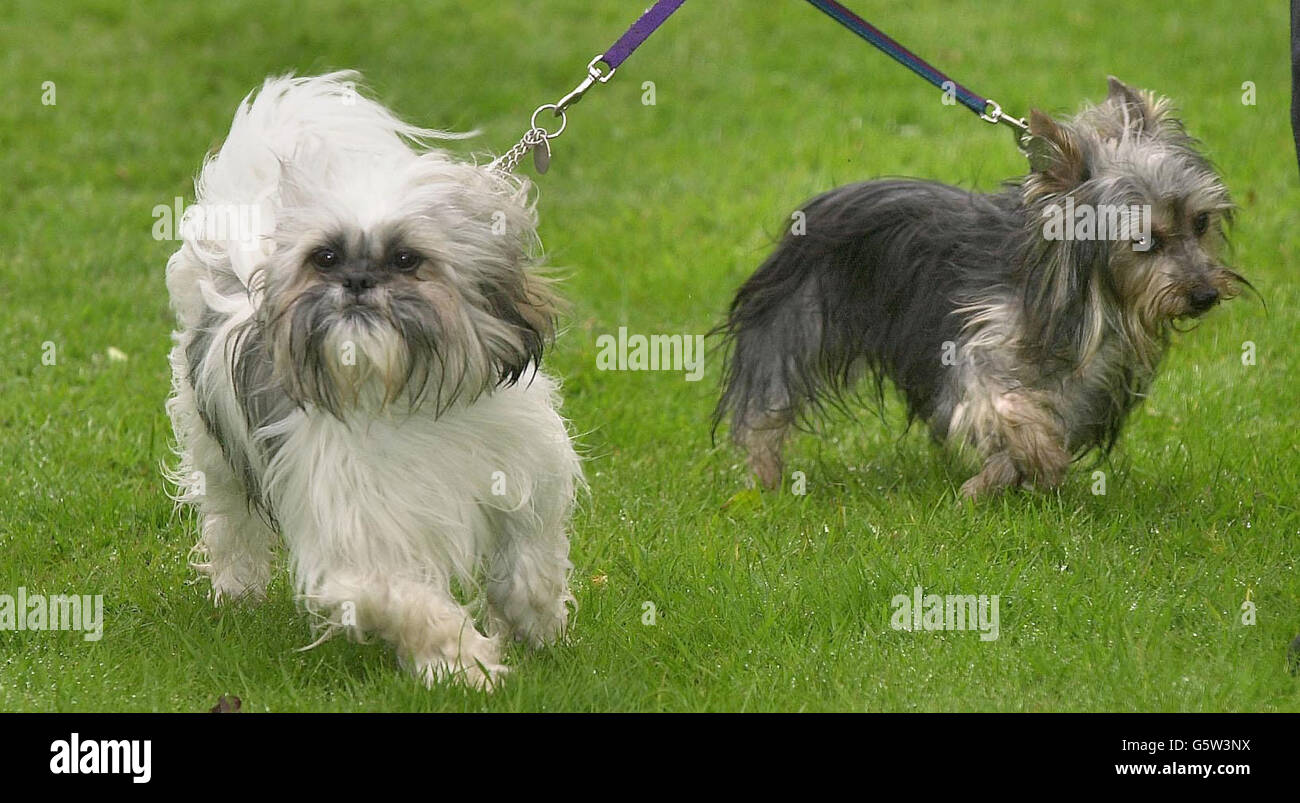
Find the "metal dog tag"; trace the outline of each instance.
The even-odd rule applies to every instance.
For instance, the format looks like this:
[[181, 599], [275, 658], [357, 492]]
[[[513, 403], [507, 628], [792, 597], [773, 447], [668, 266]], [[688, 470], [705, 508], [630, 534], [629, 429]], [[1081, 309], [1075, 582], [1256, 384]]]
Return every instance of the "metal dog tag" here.
[[551, 155], [548, 141], [544, 138], [532, 149], [535, 170], [539, 174], [545, 174], [549, 167]]

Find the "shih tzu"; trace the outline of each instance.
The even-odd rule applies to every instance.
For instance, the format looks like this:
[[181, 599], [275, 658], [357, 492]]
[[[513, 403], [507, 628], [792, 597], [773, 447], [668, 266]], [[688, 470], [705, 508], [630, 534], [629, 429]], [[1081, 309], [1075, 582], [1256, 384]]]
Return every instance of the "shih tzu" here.
[[[261, 596], [270, 578], [275, 544], [284, 539], [297, 592], [323, 633], [377, 634], [395, 645], [400, 660], [428, 684], [449, 679], [490, 689], [502, 674], [502, 639], [511, 638], [539, 647], [557, 641], [565, 627], [570, 603], [567, 525], [582, 471], [558, 407], [557, 384], [538, 369], [544, 346], [552, 335], [557, 299], [536, 269], [536, 214], [526, 181], [455, 159], [427, 143], [446, 134], [405, 124], [380, 104], [355, 92], [353, 72], [271, 79], [239, 106], [224, 146], [205, 161], [195, 187], [205, 226], [192, 228], [167, 264], [166, 281], [179, 326], [170, 357], [174, 385], [167, 405], [179, 446], [178, 499], [196, 508], [201, 522], [197, 567], [210, 579], [215, 600]], [[205, 224], [224, 217], [247, 225], [215, 228]]]
[[1107, 100], [1061, 122], [1035, 110], [1030, 119], [1030, 173], [993, 194], [980, 194], [933, 182], [905, 179], [868, 181], [831, 190], [803, 206], [802, 230], [791, 231], [736, 295], [722, 330], [731, 350], [714, 426], [729, 413], [732, 433], [762, 483], [771, 489], [782, 482], [782, 449], [788, 429], [848, 400], [859, 380], [867, 376], [878, 402], [888, 377], [906, 401], [909, 418], [925, 420], [936, 439], [955, 447], [973, 447], [983, 467], [961, 487], [963, 495], [975, 498], [1017, 486], [1058, 486], [1073, 458], [1114, 444], [1130, 411], [1145, 396], [1178, 321], [1202, 315], [1247, 284], [1217, 256], [1233, 207], [1222, 181], [1174, 115], [1168, 101], [1111, 79]]

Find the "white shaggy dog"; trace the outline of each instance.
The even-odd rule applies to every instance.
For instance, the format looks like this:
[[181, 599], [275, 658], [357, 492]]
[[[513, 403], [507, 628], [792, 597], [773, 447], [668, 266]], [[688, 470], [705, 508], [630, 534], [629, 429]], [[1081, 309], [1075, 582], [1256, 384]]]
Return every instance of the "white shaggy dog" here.
[[207, 160], [196, 183], [196, 215], [186, 215], [184, 244], [167, 262], [167, 285], [179, 325], [171, 355], [174, 389], [168, 403], [181, 461], [172, 475], [180, 501], [197, 507], [201, 521], [198, 568], [210, 578], [215, 599], [261, 596], [268, 582], [277, 533], [287, 545], [297, 592], [324, 632], [376, 633], [396, 646], [400, 660], [428, 684], [449, 678], [489, 689], [503, 672], [500, 639], [510, 636], [538, 647], [556, 641], [565, 627], [570, 596], [567, 525], [582, 470], [557, 407], [556, 384], [536, 367], [553, 330], [556, 300], [534, 269], [536, 219], [527, 182], [456, 160], [426, 143], [446, 134], [405, 125], [380, 104], [355, 93], [352, 72], [309, 78], [273, 78], [240, 105], [223, 148]]

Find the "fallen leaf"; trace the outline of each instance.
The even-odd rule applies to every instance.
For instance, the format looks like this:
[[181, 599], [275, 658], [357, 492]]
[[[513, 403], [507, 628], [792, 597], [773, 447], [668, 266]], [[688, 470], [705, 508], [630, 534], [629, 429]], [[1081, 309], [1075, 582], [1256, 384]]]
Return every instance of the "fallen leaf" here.
[[233, 695], [221, 695], [218, 700], [217, 705], [210, 709], [210, 713], [233, 713], [240, 712], [241, 708], [241, 699]]

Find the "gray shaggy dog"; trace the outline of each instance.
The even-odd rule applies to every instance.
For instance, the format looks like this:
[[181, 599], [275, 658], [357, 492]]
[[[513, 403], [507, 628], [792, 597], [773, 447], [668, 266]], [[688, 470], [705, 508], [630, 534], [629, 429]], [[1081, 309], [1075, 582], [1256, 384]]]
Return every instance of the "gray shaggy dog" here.
[[1179, 320], [1198, 317], [1248, 284], [1218, 256], [1233, 207], [1221, 179], [1176, 118], [1167, 99], [1133, 89], [1111, 77], [1107, 100], [1061, 122], [1035, 110], [1030, 116], [1030, 173], [993, 194], [981, 194], [929, 181], [894, 179], [851, 184], [818, 196], [803, 207], [806, 231], [791, 231], [737, 294], [722, 327], [730, 353], [713, 426], [729, 415], [732, 433], [764, 487], [776, 488], [782, 481], [782, 448], [789, 429], [846, 402], [861, 379], [870, 377], [879, 400], [888, 377], [906, 402], [910, 420], [921, 418], [940, 442], [976, 451], [982, 468], [961, 487], [972, 498], [1019, 486], [1049, 488], [1059, 484], [1073, 458], [1114, 445], [1129, 412], [1143, 398]]

